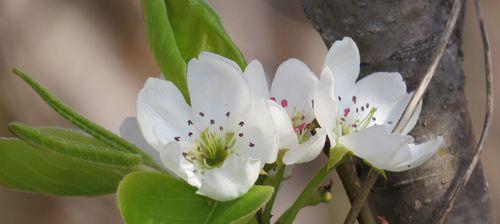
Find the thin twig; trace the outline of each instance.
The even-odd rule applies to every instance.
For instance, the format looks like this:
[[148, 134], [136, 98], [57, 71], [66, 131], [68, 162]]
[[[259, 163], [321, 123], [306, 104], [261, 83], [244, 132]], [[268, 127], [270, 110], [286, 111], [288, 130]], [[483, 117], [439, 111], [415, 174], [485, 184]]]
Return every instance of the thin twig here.
[[[463, 0], [455, 0], [452, 7], [450, 15], [440, 40], [437, 46], [437, 49], [432, 58], [433, 59], [426, 72], [404, 112], [393, 131], [395, 133], [401, 133], [413, 114], [421, 100], [438, 66], [453, 31], [461, 9], [462, 8]], [[363, 184], [357, 198], [352, 205], [346, 218], [344, 224], [353, 224], [360, 210], [364, 205], [368, 195], [376, 181], [379, 174], [373, 169], [371, 169], [366, 178], [366, 180]]]
[[458, 180], [453, 187], [450, 195], [445, 202], [445, 207], [438, 216], [437, 224], [441, 224], [445, 222], [454, 205], [455, 201], [469, 180], [479, 161], [481, 152], [482, 152], [487, 134], [492, 120], [491, 115], [493, 112], [493, 90], [492, 81], [493, 77], [492, 68], [492, 62], [490, 45], [486, 29], [484, 22], [484, 18], [479, 0], [474, 0], [477, 19], [479, 23], [484, 53], [484, 58], [486, 89], [486, 95], [487, 99], [485, 111], [485, 117], [481, 135], [475, 147], [472, 160], [465, 171], [458, 176]]

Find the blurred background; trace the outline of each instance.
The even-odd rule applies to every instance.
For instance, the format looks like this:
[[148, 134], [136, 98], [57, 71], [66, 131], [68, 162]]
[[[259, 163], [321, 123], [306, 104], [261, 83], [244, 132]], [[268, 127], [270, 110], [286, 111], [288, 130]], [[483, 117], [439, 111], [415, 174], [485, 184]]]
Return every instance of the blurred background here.
[[[71, 126], [54, 112], [25, 84], [10, 72], [13, 67], [22, 68], [46, 86], [65, 102], [92, 120], [115, 132], [124, 118], [135, 115], [135, 104], [136, 96], [147, 77], [159, 75], [159, 70], [147, 47], [139, 0], [0, 0], [0, 136], [11, 136], [6, 127], [8, 122], [18, 120], [37, 126]], [[209, 0], [220, 16], [227, 31], [240, 48], [248, 60], [259, 59], [264, 65], [268, 74], [272, 77], [280, 62], [292, 57], [304, 60], [317, 75], [327, 50], [320, 37], [305, 18], [298, 0]], [[0, 223], [122, 223], [113, 196], [92, 198], [58, 197], [43, 196], [20, 192], [12, 192], [0, 186]], [[465, 58], [466, 92], [476, 135], [483, 121], [484, 105], [484, 77], [481, 42], [472, 4], [467, 1], [464, 43]], [[332, 176], [334, 184], [332, 203], [304, 209], [296, 223], [340, 223], [348, 211], [348, 202], [337, 176]], [[494, 122], [482, 158], [497, 212], [500, 215], [500, 178], [498, 174], [500, 153], [496, 147], [500, 142], [500, 113], [498, 109], [494, 115]], [[276, 213], [280, 213], [289, 206], [321, 163], [318, 161], [295, 167], [293, 177], [285, 183], [278, 197]], [[492, 45], [494, 68], [500, 65], [500, 31], [500, 1], [483, 0], [483, 6]], [[495, 88], [496, 104], [500, 106], [500, 88]], [[495, 78], [495, 84], [500, 87], [500, 78]]]

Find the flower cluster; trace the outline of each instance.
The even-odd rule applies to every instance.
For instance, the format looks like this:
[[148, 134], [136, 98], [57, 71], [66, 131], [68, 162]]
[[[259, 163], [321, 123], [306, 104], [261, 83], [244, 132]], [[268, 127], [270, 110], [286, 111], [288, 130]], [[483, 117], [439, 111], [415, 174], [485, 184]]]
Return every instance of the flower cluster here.
[[157, 153], [168, 170], [198, 189], [197, 193], [221, 201], [233, 200], [246, 192], [253, 186], [265, 164], [276, 163], [279, 151], [283, 153], [281, 162], [287, 165], [308, 162], [317, 157], [323, 149], [327, 136], [333, 148], [344, 147], [376, 168], [392, 171], [403, 171], [420, 165], [432, 156], [443, 142], [442, 137], [417, 145], [413, 144], [413, 138], [407, 134], [415, 125], [421, 109], [421, 104], [401, 134], [391, 132], [403, 112], [413, 93], [407, 93], [406, 86], [400, 74], [383, 72], [375, 73], [357, 81], [360, 68], [359, 50], [353, 40], [347, 37], [332, 45], [325, 59], [320, 79], [303, 63], [296, 59], [289, 59], [280, 65], [271, 84], [259, 61], [253, 60], [243, 72], [236, 63], [219, 55], [204, 52], [188, 63], [187, 78], [191, 105], [187, 104], [181, 93], [172, 82], [156, 78], [149, 78], [137, 98], [137, 118], [127, 119], [122, 126], [122, 135], [145, 150]]

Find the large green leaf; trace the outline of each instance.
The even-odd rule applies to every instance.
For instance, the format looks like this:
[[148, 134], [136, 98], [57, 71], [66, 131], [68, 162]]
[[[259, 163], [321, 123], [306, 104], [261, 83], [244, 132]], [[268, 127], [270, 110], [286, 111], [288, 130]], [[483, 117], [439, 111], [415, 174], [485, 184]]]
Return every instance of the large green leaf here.
[[204, 0], [142, 0], [142, 6], [147, 28], [147, 35], [150, 48], [154, 55], [165, 78], [173, 82], [180, 90], [189, 103], [189, 97], [186, 80], [186, 66], [188, 61], [196, 57], [203, 51], [207, 51], [219, 54], [233, 60], [238, 63], [241, 68], [246, 67], [246, 62], [242, 54], [223, 29], [218, 16]]
[[140, 169], [140, 167], [130, 166], [115, 166], [91, 162], [71, 157], [36, 148], [18, 139], [0, 139], [0, 184], [12, 189], [27, 191], [45, 194], [67, 196], [95, 196], [114, 193], [121, 179], [130, 172]]
[[101, 163], [112, 165], [131, 166], [137, 166], [143, 164], [140, 155], [123, 152], [109, 149], [109, 148], [98, 145], [88, 137], [73, 131], [58, 129], [39, 129], [30, 127], [27, 125], [17, 122], [9, 123], [9, 130], [17, 136], [25, 141], [38, 148], [73, 157], [77, 159], [87, 160], [92, 162]]
[[255, 186], [245, 195], [235, 200], [226, 202], [217, 202], [195, 193], [196, 189], [182, 181], [165, 174], [141, 171], [130, 174], [124, 178], [120, 184], [117, 192], [119, 208], [123, 217], [128, 224], [140, 224], [147, 223], [151, 224], [170, 223], [182, 224], [201, 223], [199, 224], [218, 223], [224, 224], [233, 223], [245, 223], [249, 222], [258, 209], [264, 205], [270, 198], [273, 191], [273, 187], [263, 186]]
[[47, 89], [32, 79], [25, 73], [15, 68], [13, 72], [21, 78], [35, 90], [46, 103], [50, 106], [60, 115], [76, 126], [106, 144], [111, 148], [116, 150], [138, 154], [143, 158], [145, 164], [160, 170], [164, 168], [156, 163], [153, 158], [137, 147], [129, 143], [117, 135], [89, 120], [75, 111], [69, 106], [62, 102]]

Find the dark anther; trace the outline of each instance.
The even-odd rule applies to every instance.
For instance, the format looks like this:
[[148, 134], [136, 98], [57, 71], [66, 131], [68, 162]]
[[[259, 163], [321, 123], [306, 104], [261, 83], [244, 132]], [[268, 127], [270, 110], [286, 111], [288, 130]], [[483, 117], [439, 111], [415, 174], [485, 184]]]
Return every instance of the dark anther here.
[[230, 116], [230, 112], [228, 112], [225, 114], [227, 118], [228, 117]]
[[239, 133], [238, 135], [239, 137], [243, 137], [244, 136], [243, 133]]
[[180, 141], [180, 137], [178, 136], [174, 138], [176, 141]]
[[250, 142], [249, 147], [254, 147], [256, 145], [254, 143]]
[[239, 124], [242, 128], [244, 124], [244, 123], [242, 120], [240, 123], [239, 121]]
[[200, 111], [199, 116], [204, 117], [204, 113], [202, 111], [201, 113]]
[[188, 125], [193, 125], [193, 122], [190, 120], [188, 120]]
[[216, 123], [215, 122], [214, 119], [211, 119], [210, 121], [210, 125], [211, 123], [212, 125]]
[[188, 135], [190, 137], [192, 137], [193, 133], [191, 132], [189, 132]]

